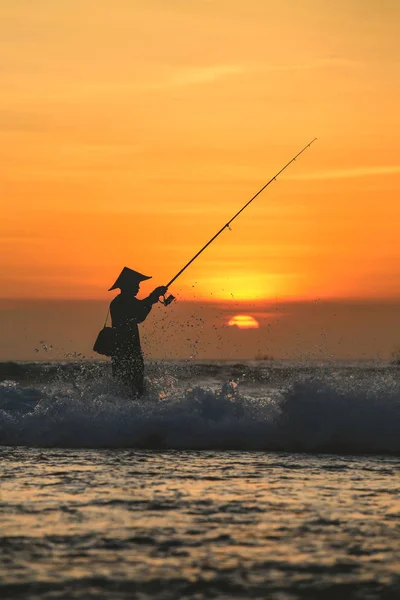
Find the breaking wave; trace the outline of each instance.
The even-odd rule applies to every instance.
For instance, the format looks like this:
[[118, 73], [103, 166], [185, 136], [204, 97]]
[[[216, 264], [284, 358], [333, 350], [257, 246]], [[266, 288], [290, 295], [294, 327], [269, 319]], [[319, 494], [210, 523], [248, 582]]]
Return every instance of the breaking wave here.
[[192, 384], [162, 372], [149, 379], [147, 396], [139, 401], [126, 400], [108, 375], [87, 378], [79, 376], [72, 381], [54, 380], [44, 384], [7, 381], [0, 382], [0, 444], [47, 447], [94, 448], [140, 448], [167, 449], [276, 450], [292, 452], [367, 453], [400, 454], [400, 384], [396, 375], [384, 373], [368, 377], [339, 376], [298, 378], [296, 374], [280, 386], [257, 383], [249, 387], [230, 380], [211, 386], [196, 378]]

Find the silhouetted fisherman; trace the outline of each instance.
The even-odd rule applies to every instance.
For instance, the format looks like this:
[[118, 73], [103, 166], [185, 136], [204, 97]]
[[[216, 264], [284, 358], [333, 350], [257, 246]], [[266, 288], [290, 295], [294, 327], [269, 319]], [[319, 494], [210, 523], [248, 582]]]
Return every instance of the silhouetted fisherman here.
[[119, 276], [109, 291], [119, 288], [122, 292], [110, 303], [110, 311], [112, 323], [116, 336], [116, 349], [111, 358], [112, 362], [112, 374], [128, 387], [133, 397], [140, 397], [144, 391], [144, 364], [139, 335], [138, 324], [144, 321], [159, 298], [165, 294], [168, 289], [164, 286], [157, 287], [147, 298], [141, 300], [136, 298], [141, 282], [151, 278], [128, 268], [124, 267]]

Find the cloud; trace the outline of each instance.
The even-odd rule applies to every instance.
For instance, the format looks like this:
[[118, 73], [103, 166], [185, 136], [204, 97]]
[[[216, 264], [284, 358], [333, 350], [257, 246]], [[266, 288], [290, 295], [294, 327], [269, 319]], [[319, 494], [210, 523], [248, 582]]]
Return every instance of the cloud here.
[[170, 85], [176, 86], [206, 83], [213, 82], [230, 75], [236, 75], [244, 73], [248, 70], [246, 67], [239, 65], [212, 65], [204, 67], [199, 67], [181, 68], [176, 70], [169, 76], [168, 81]]
[[[148, 64], [137, 64], [129, 77], [118, 74], [106, 77], [92, 74], [82, 80], [78, 78], [73, 81], [65, 78], [60, 71], [52, 72], [52, 82], [51, 86], [47, 77], [36, 77], [34, 81], [29, 81], [30, 85], [25, 102], [39, 101], [41, 106], [47, 101], [68, 101], [108, 94], [136, 92], [143, 93], [212, 84], [228, 78], [246, 75], [259, 77], [271, 73], [317, 70], [335, 67], [351, 68], [356, 66], [360, 63], [343, 59], [332, 58], [296, 64], [271, 64], [261, 63], [196, 65]], [[36, 131], [40, 130], [45, 117], [29, 113], [18, 113], [14, 111], [0, 111], [0, 128], [4, 131]], [[27, 81], [25, 74], [23, 81]], [[58, 85], [53, 85], [56, 80]]]
[[37, 113], [14, 110], [0, 109], [0, 131], [9, 133], [12, 132], [39, 132], [44, 130], [48, 124], [47, 120], [44, 116]]
[[334, 58], [326, 58], [304, 63], [292, 64], [268, 65], [264, 66], [261, 70], [268, 71], [285, 71], [308, 70], [324, 69], [325, 68], [337, 67], [354, 68], [360, 65], [360, 63], [346, 59]]
[[[243, 65], [208, 65], [206, 66], [164, 67], [161, 73], [154, 73], [153, 77], [147, 80], [146, 79], [133, 85], [135, 89], [143, 91], [165, 89], [213, 83], [229, 76], [240, 75], [252, 69]], [[129, 83], [127, 87], [133, 87]], [[150, 73], [148, 69], [147, 75]]]
[[144, 83], [142, 87], [149, 88], [177, 87], [200, 84], [212, 83], [226, 77], [234, 75], [241, 75], [247, 73], [255, 73], [320, 69], [339, 66], [340, 67], [353, 67], [358, 66], [356, 62], [343, 59], [332, 58], [330, 59], [323, 59], [309, 63], [268, 65], [262, 64], [247, 65], [235, 64], [219, 64], [203, 66], [173, 67], [166, 76], [157, 80], [152, 82]]
[[289, 175], [286, 179], [299, 180], [320, 180], [333, 179], [352, 178], [387, 175], [400, 174], [400, 165], [389, 165], [385, 166], [377, 166], [359, 167], [347, 169], [336, 169]]

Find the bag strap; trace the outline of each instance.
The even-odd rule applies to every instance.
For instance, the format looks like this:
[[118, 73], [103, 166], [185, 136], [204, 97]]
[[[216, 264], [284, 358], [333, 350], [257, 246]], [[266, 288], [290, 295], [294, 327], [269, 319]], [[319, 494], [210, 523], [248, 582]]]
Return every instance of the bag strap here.
[[105, 321], [104, 325], [104, 329], [107, 325], [107, 323], [110, 313], [110, 308], [109, 306]]

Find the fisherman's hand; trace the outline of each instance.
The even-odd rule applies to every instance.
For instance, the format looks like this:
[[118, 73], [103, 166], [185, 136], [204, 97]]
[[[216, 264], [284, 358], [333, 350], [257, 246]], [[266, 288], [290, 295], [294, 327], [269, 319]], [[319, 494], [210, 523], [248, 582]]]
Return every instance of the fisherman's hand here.
[[165, 286], [159, 286], [153, 290], [149, 296], [153, 303], [157, 302], [160, 297], [160, 296], [164, 296], [167, 291], [168, 288]]

